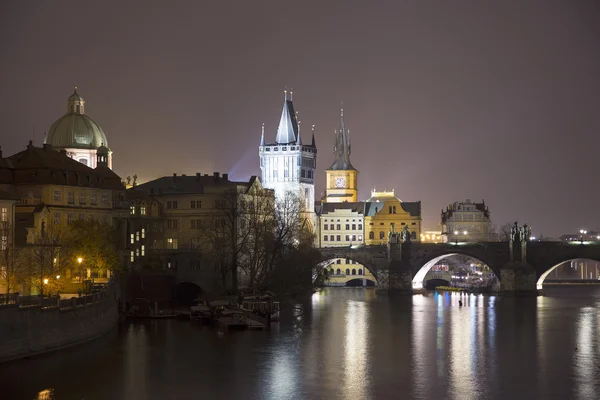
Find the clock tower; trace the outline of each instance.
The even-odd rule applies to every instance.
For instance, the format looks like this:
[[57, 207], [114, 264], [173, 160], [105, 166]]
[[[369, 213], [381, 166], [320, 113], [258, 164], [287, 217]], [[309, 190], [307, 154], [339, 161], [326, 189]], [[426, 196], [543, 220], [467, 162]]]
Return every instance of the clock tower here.
[[352, 165], [350, 161], [351, 147], [349, 133], [345, 128], [343, 109], [341, 110], [340, 129], [334, 135], [334, 162], [326, 171], [326, 195], [323, 202], [331, 203], [354, 202], [358, 201], [358, 190], [357, 180], [359, 172]]

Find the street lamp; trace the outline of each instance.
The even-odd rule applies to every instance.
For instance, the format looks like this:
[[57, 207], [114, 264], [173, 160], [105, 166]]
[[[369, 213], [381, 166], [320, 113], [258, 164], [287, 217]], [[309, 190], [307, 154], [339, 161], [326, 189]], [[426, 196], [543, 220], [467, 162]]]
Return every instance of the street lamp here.
[[580, 229], [580, 235], [581, 233], [580, 239], [582, 245], [584, 242], [584, 235], [588, 234], [587, 233], [587, 231], [582, 229], [581, 231]]
[[467, 238], [466, 237], [468, 233], [466, 230], [464, 231], [463, 232], [464, 236], [465, 234], [465, 242], [467, 242]]
[[454, 231], [455, 239], [455, 245], [459, 244], [458, 243], [458, 236], [459, 232], [458, 231]]
[[80, 276], [79, 274], [80, 278], [80, 284], [83, 280], [83, 272], [81, 268], [81, 264], [83, 260], [83, 258], [82, 257], [78, 257], [77, 260], [79, 264]]

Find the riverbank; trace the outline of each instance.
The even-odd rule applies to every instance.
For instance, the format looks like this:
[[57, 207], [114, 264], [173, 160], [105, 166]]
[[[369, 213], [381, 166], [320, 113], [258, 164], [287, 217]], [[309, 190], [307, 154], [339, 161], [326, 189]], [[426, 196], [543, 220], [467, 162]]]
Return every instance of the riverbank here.
[[68, 299], [46, 298], [41, 301], [30, 296], [20, 298], [15, 296], [14, 301], [0, 306], [0, 363], [30, 357], [76, 345], [95, 339], [103, 335], [116, 325], [118, 321], [118, 305], [120, 293], [117, 283], [112, 282], [103, 291], [86, 296], [76, 297]]

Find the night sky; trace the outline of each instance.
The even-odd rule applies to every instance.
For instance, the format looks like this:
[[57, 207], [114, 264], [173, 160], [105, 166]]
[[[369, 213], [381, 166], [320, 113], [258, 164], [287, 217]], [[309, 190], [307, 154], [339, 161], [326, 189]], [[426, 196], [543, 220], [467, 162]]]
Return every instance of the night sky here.
[[325, 170], [332, 161], [333, 132], [339, 125], [340, 104], [343, 100], [346, 125], [351, 131], [353, 164], [359, 171], [360, 200], [368, 199], [371, 189], [393, 189], [402, 201], [422, 200], [425, 229], [439, 229], [439, 211], [455, 200], [486, 200], [496, 226], [517, 220], [532, 225], [535, 235], [554, 236], [583, 229], [600, 229], [598, 170], [600, 142], [600, 3], [593, 1], [409, 1], [202, 2], [198, 1], [77, 2], [8, 0], [0, 2], [0, 142], [5, 156], [24, 149], [31, 137], [38, 146], [52, 123], [66, 112], [66, 100], [76, 83], [86, 102], [86, 112], [105, 130], [114, 159], [115, 171], [122, 176], [137, 174], [141, 181], [175, 173], [229, 172], [234, 180], [260, 174], [258, 154], [261, 126], [265, 122], [267, 141], [274, 141], [285, 87], [292, 88], [305, 142], [309, 140], [310, 126], [315, 123], [318, 151], [317, 197], [324, 190]]

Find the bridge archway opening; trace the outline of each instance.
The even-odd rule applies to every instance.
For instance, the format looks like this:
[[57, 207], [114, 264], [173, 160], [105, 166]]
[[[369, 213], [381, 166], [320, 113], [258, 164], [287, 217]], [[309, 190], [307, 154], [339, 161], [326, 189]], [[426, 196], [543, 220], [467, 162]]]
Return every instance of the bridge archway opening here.
[[412, 285], [413, 289], [424, 289], [445, 284], [452, 286], [468, 288], [488, 288], [493, 290], [497, 290], [500, 284], [499, 279], [489, 266], [480, 260], [467, 254], [457, 253], [449, 253], [434, 258], [421, 267], [412, 280]]
[[370, 279], [360, 279], [356, 278], [358, 279], [352, 279], [347, 281], [345, 286], [348, 287], [375, 287], [376, 285], [375, 281], [374, 281]]
[[[358, 260], [340, 257], [336, 257], [321, 262], [316, 269], [319, 271], [326, 270], [328, 279], [324, 282], [325, 286], [348, 286], [348, 283], [354, 280], [360, 281], [361, 285], [355, 284], [351, 286], [376, 286], [377, 278], [375, 268], [367, 263], [362, 263]], [[318, 272], [313, 279], [313, 283], [317, 281], [319, 274]]]
[[174, 295], [176, 304], [179, 306], [191, 306], [195, 301], [198, 297], [202, 296], [204, 292], [200, 286], [194, 283], [190, 282], [181, 282], [175, 286], [175, 291]]
[[600, 260], [589, 259], [585, 258], [577, 258], [563, 261], [546, 270], [539, 278], [536, 284], [536, 290], [542, 290], [544, 283], [552, 283], [552, 281], [556, 281], [556, 283], [577, 283], [596, 282], [600, 283]]

